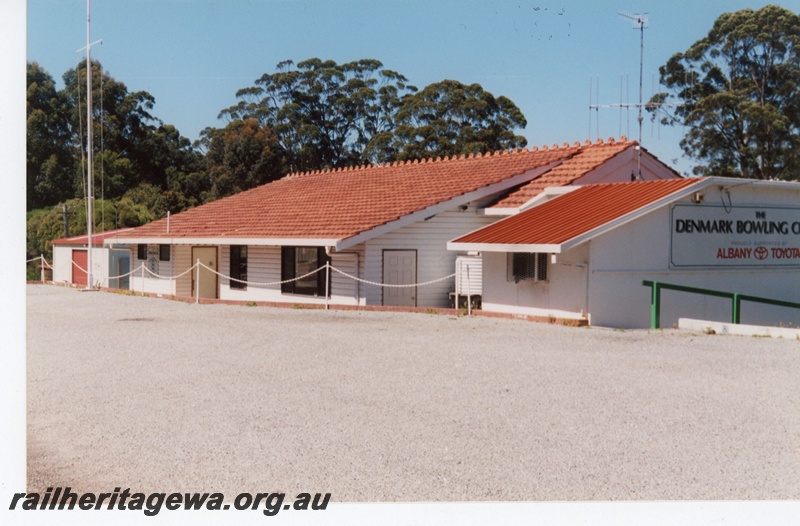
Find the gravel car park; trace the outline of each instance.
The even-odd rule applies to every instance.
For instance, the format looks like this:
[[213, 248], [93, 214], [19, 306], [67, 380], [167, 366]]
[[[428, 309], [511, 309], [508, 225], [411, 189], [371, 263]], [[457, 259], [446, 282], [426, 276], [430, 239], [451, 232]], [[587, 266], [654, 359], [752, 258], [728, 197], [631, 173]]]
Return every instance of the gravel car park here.
[[681, 330], [633, 331], [570, 327], [517, 320], [422, 313], [319, 310], [190, 303], [42, 285], [27, 286], [27, 402], [28, 492], [69, 485], [76, 491], [109, 491], [121, 486], [141, 491], [331, 492], [333, 502], [414, 501], [484, 501], [722, 499], [800, 499], [800, 341], [712, 335]]

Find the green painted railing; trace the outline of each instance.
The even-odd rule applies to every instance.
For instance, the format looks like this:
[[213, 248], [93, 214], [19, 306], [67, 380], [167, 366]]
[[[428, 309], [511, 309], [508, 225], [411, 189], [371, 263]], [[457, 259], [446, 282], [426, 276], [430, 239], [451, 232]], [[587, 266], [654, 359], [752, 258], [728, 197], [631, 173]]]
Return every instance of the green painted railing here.
[[760, 297], [743, 294], [720, 291], [665, 283], [645, 280], [641, 284], [651, 288], [651, 328], [660, 328], [661, 294], [661, 290], [671, 290], [710, 296], [726, 298], [732, 300], [731, 318], [733, 324], [739, 324], [741, 321], [741, 305], [742, 301], [747, 301], [771, 305], [800, 309], [800, 303], [791, 302]]

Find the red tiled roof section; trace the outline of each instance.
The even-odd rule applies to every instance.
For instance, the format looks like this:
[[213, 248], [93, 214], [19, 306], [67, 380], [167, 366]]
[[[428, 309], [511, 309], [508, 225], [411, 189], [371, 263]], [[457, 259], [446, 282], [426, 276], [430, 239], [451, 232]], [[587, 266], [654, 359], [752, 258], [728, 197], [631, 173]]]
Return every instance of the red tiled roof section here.
[[122, 240], [126, 238], [159, 237], [253, 238], [344, 239], [412, 213], [526, 172], [569, 158], [581, 148], [577, 144], [554, 149], [526, 150], [440, 160], [427, 160], [295, 175], [171, 216], [169, 234], [166, 217], [118, 236]]
[[584, 186], [513, 216], [456, 239], [454, 243], [511, 244], [522, 245], [561, 244], [687, 187], [697, 183], [700, 179], [689, 178], [621, 183], [595, 184]]
[[518, 208], [548, 188], [568, 185], [587, 174], [609, 160], [638, 143], [624, 139], [616, 143], [613, 139], [606, 142], [584, 145], [579, 154], [573, 157], [534, 180], [516, 189], [492, 205], [491, 208]]

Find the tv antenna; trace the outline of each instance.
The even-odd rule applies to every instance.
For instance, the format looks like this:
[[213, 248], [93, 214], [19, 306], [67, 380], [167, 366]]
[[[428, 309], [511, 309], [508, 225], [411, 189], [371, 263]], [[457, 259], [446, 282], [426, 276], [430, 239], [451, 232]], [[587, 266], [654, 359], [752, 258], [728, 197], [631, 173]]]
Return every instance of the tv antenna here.
[[[633, 28], [640, 30], [640, 60], [639, 83], [639, 102], [634, 104], [626, 103], [603, 105], [590, 103], [590, 115], [592, 110], [598, 110], [601, 108], [629, 108], [634, 107], [638, 108], [638, 157], [637, 174], [631, 174], [631, 180], [641, 179], [641, 162], [642, 150], [641, 148], [642, 138], [643, 115], [642, 111], [644, 107], [643, 98], [643, 64], [644, 42], [644, 29], [648, 27], [649, 21], [647, 17], [647, 13], [641, 14], [632, 14], [620, 11], [618, 15], [623, 18], [630, 20], [633, 24]], [[599, 78], [598, 80], [598, 92], [599, 90]]]
[[[647, 13], [641, 14], [631, 14], [624, 12], [618, 12], [619, 16], [632, 21], [634, 29], [639, 29], [640, 33], [640, 64], [639, 87], [638, 118], [639, 132], [638, 139], [640, 146], [642, 141], [643, 109], [643, 63], [644, 41], [644, 30], [648, 24]], [[638, 175], [641, 175], [640, 170]]]

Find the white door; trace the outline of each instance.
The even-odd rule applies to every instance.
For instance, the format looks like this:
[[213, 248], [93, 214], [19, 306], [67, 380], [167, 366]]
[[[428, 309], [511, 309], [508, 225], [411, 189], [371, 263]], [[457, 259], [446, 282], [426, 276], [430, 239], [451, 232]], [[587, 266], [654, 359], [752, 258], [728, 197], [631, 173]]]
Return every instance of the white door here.
[[[192, 264], [196, 263], [198, 259], [205, 267], [200, 267], [199, 278], [200, 282], [199, 287], [199, 298], [209, 298], [213, 299], [217, 298], [217, 275], [206, 268], [207, 267], [217, 272], [217, 247], [192, 247]], [[197, 271], [195, 268], [191, 273], [192, 277], [192, 295], [195, 296]]]
[[[417, 271], [417, 250], [383, 250], [383, 283], [394, 285], [410, 285], [416, 283]], [[416, 306], [417, 287], [383, 287], [383, 305], [390, 306]]]

